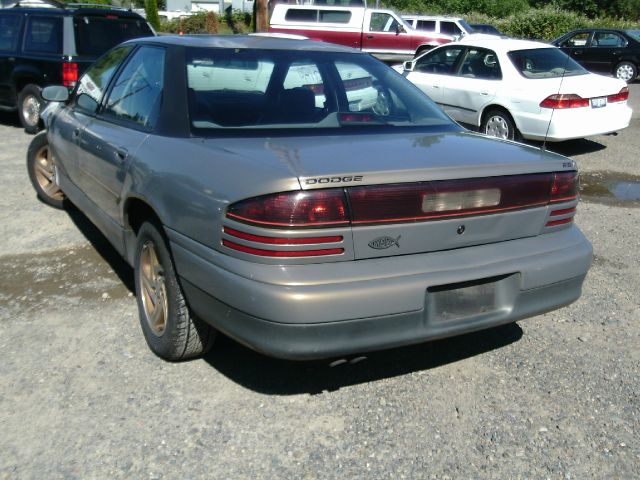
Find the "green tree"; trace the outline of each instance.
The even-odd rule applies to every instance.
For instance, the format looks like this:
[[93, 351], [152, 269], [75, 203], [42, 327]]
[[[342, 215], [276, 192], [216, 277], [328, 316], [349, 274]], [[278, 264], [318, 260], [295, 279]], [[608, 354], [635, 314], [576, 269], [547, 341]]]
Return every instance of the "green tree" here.
[[156, 31], [160, 29], [160, 19], [158, 13], [158, 7], [157, 0], [145, 0], [145, 5], [146, 19]]

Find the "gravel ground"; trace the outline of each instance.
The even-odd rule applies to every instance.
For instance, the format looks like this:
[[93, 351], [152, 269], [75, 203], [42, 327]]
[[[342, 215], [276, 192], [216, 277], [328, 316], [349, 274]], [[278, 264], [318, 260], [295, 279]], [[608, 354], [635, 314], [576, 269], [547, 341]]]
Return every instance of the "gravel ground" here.
[[[53, 211], [36, 200], [25, 173], [24, 156], [30, 139], [17, 127], [11, 115], [0, 115], [3, 194], [0, 203], [0, 411], [0, 478], [393, 478], [638, 478], [640, 470], [640, 405], [638, 375], [640, 365], [639, 284], [640, 203], [620, 202], [599, 194], [582, 200], [576, 221], [593, 243], [595, 256], [581, 299], [567, 308], [515, 324], [452, 339], [367, 355], [365, 360], [331, 367], [329, 362], [288, 362], [266, 358], [222, 337], [207, 358], [176, 364], [165, 363], [150, 353], [141, 334], [132, 289], [132, 272], [80, 213]], [[619, 177], [639, 181], [640, 120], [635, 118], [631, 127], [616, 137], [596, 137], [552, 147], [577, 160], [581, 170], [603, 180]], [[640, 84], [634, 84], [631, 95], [640, 97]]]

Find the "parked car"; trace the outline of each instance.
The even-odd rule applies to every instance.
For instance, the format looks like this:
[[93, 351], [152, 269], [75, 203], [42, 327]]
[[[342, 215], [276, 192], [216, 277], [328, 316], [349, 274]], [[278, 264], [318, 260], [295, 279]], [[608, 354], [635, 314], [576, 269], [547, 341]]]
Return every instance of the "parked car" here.
[[495, 26], [488, 24], [470, 24], [472, 29], [472, 33], [476, 33], [492, 35], [501, 36], [508, 36], [498, 30]]
[[153, 31], [142, 17], [132, 12], [118, 8], [76, 7], [72, 6], [61, 8], [20, 7], [0, 9], [0, 109], [17, 110], [21, 123], [27, 132], [34, 133], [40, 128], [41, 88], [53, 84], [62, 84], [72, 88], [82, 72], [98, 57], [120, 42], [131, 38], [154, 35]]
[[275, 33], [301, 35], [313, 40], [324, 41], [356, 48], [371, 54], [384, 61], [400, 61], [411, 58], [436, 46], [450, 42], [455, 38], [453, 36], [413, 30], [398, 14], [390, 10], [367, 8], [360, 6], [348, 6], [300, 5], [280, 3], [275, 5], [270, 21], [270, 32]]
[[624, 81], [590, 73], [557, 48], [544, 43], [495, 37], [491, 39], [468, 39], [438, 48], [402, 65], [395, 67], [437, 103], [456, 121], [478, 127], [483, 133], [505, 139], [525, 138], [534, 140], [561, 141], [622, 130], [629, 125], [632, 111], [627, 102], [629, 91]]
[[[200, 354], [209, 348], [217, 330], [260, 352], [291, 359], [322, 358], [421, 342], [503, 324], [558, 308], [577, 299], [591, 260], [592, 248], [573, 221], [578, 201], [576, 163], [566, 157], [464, 131], [408, 81], [381, 62], [354, 49], [314, 41], [251, 36], [161, 37], [126, 41], [91, 66], [70, 95], [65, 87], [47, 86], [42, 95], [52, 102], [45, 113], [48, 130], [35, 137], [29, 150], [27, 166], [36, 191], [44, 201], [58, 207], [70, 200], [99, 227], [116, 249], [133, 266], [142, 330], [151, 349], [162, 358], [175, 360]], [[343, 72], [366, 72], [380, 93], [378, 108], [353, 108], [348, 96], [349, 84]], [[196, 67], [226, 69], [235, 83], [203, 84]], [[267, 82], [257, 83], [236, 66], [241, 62], [271, 73]], [[314, 71], [313, 84], [286, 83], [300, 78], [301, 67]], [[321, 88], [326, 100], [320, 107], [315, 98]]]
[[560, 48], [587, 69], [591, 71], [611, 74], [628, 83], [632, 82], [638, 75], [638, 68], [640, 64], [640, 30], [594, 29], [583, 29], [570, 32], [553, 41], [552, 44]]
[[413, 28], [417, 30], [449, 35], [460, 38], [473, 33], [473, 28], [461, 17], [438, 16], [430, 15], [402, 15], [403, 20], [409, 24]]

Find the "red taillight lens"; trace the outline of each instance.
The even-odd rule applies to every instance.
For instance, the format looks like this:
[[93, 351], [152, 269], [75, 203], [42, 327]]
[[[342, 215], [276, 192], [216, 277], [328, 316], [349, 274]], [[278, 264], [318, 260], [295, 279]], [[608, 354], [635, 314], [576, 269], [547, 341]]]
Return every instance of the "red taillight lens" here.
[[343, 226], [349, 224], [343, 189], [328, 189], [326, 190], [317, 190], [281, 193], [254, 198], [236, 203], [228, 208], [227, 217], [242, 222], [264, 226], [285, 228], [310, 227]]
[[583, 98], [575, 94], [555, 94], [546, 98], [540, 103], [540, 107], [546, 108], [557, 109], [579, 108], [584, 107], [589, 107], [590, 103], [588, 98]]
[[485, 214], [544, 205], [548, 204], [551, 181], [551, 174], [523, 175], [449, 181], [437, 181], [413, 184], [402, 184], [378, 186], [366, 186], [349, 189], [349, 203], [351, 208], [353, 224], [400, 222], [430, 220], [460, 216]]
[[303, 86], [305, 87], [312, 91], [314, 94], [319, 95], [324, 93], [324, 85], [322, 84], [308, 84]]
[[607, 100], [609, 103], [613, 103], [627, 101], [629, 97], [629, 88], [627, 87], [623, 87], [620, 91], [619, 93], [607, 96]]
[[229, 235], [249, 241], [273, 245], [301, 245], [342, 242], [343, 237], [339, 235], [331, 236], [305, 237], [289, 238], [291, 237], [280, 237], [264, 236], [251, 234], [227, 227], [223, 227], [223, 231]]
[[227, 247], [241, 252], [259, 256], [283, 258], [309, 257], [312, 256], [337, 255], [342, 254], [345, 250], [341, 248], [323, 249], [309, 250], [289, 251], [260, 249], [238, 244], [227, 240], [223, 240], [222, 244]]
[[550, 202], [553, 203], [570, 201], [576, 199], [578, 195], [578, 173], [574, 171], [570, 172], [553, 173], [553, 179]]
[[74, 62], [66, 62], [68, 63], [63, 63], [62, 68], [62, 75], [63, 85], [69, 87], [74, 87], [78, 79], [78, 64]]

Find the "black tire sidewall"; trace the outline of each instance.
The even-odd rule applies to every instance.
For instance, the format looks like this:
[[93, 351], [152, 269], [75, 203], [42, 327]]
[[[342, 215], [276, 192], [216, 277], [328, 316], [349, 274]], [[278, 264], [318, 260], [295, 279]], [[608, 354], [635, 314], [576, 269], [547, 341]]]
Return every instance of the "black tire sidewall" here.
[[34, 137], [29, 145], [27, 153], [27, 167], [28, 175], [32, 185], [36, 192], [39, 199], [48, 205], [60, 209], [66, 208], [66, 198], [61, 199], [57, 199], [50, 196], [42, 189], [37, 179], [35, 168], [37, 158], [36, 156], [40, 149], [48, 144], [47, 132], [44, 131], [39, 133]]
[[[179, 304], [182, 300], [182, 293], [178, 283], [172, 259], [160, 227], [154, 222], [145, 222], [140, 228], [137, 236], [134, 265], [135, 275], [135, 287], [141, 326], [147, 343], [154, 353], [165, 359], [179, 359], [183, 353], [175, 351], [178, 316], [182, 315]], [[166, 293], [168, 304], [168, 315], [165, 330], [161, 336], [157, 336], [152, 330], [147, 321], [142, 300], [142, 294], [139, 276], [141, 254], [143, 245], [148, 239], [153, 243], [158, 259], [164, 271]]]
[[38, 99], [39, 103], [39, 111], [41, 111], [44, 103], [41, 93], [41, 89], [39, 86], [32, 84], [28, 84], [19, 92], [17, 100], [18, 100], [18, 114], [21, 124], [26, 132], [29, 133], [34, 134], [38, 132], [40, 128], [40, 115], [38, 115], [38, 119], [35, 125], [29, 125], [23, 115], [22, 111], [23, 103], [26, 97], [32, 95]]

